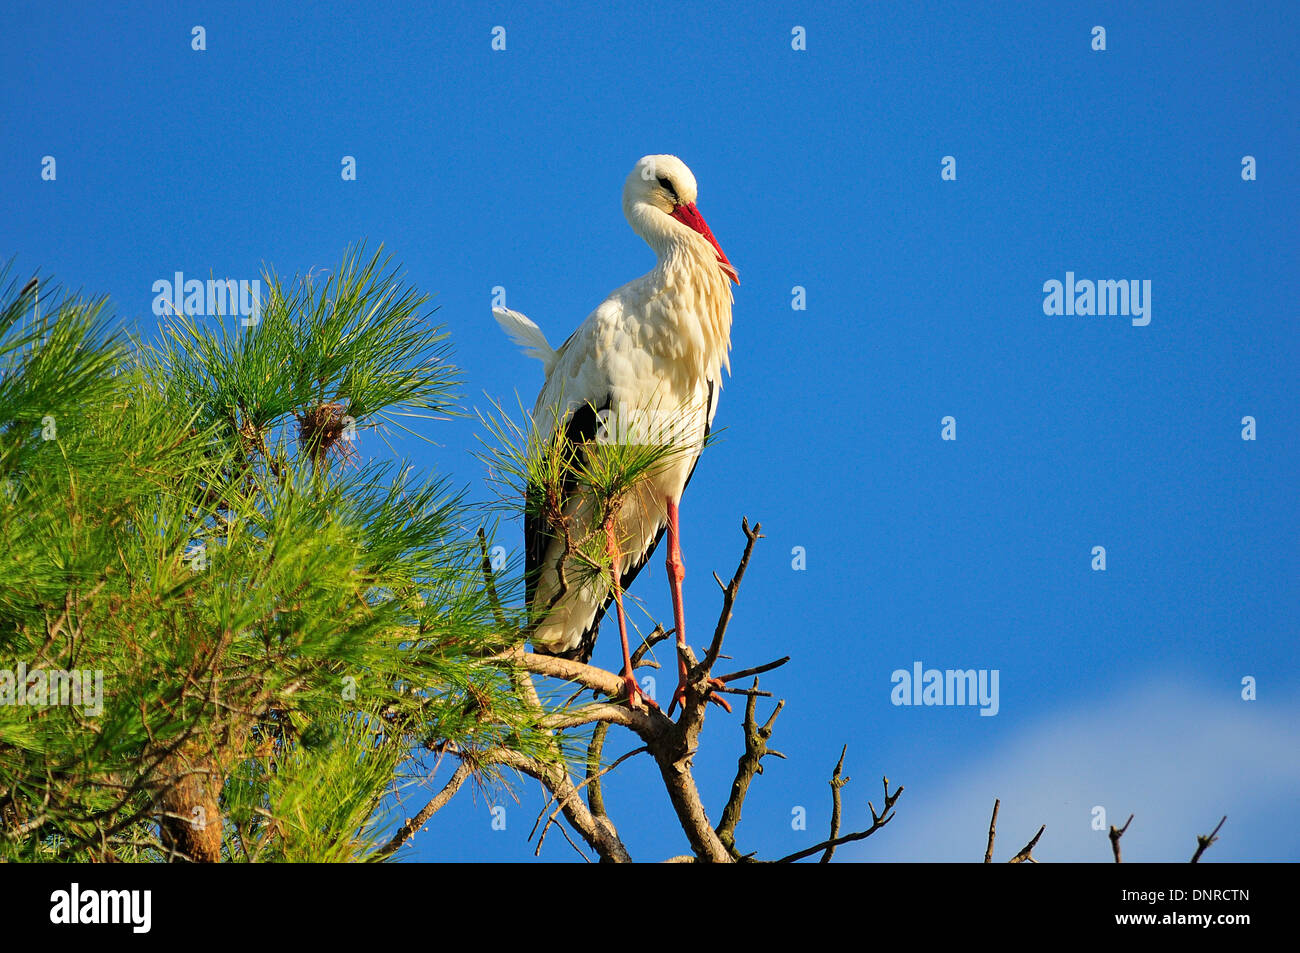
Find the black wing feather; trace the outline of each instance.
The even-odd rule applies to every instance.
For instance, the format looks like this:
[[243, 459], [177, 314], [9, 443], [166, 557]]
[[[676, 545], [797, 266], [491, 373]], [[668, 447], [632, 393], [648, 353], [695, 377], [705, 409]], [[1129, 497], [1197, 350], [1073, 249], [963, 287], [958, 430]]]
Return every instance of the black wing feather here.
[[[524, 523], [525, 549], [525, 582], [527, 604], [532, 606], [548, 549], [559, 538], [544, 515], [543, 488], [538, 484], [529, 484], [526, 490], [526, 501]], [[568, 474], [582, 465], [585, 444], [595, 439], [599, 426], [598, 411], [590, 404], [583, 404], [571, 414], [565, 424], [563, 437], [572, 454], [572, 462], [561, 485], [561, 499], [568, 500], [576, 490], [576, 477]], [[549, 652], [544, 647], [535, 645], [534, 650], [540, 653], [572, 659], [579, 656], [581, 648], [564, 652]], [[612, 402], [608, 397], [601, 411], [608, 410]], [[583, 661], [590, 657], [589, 649]]]

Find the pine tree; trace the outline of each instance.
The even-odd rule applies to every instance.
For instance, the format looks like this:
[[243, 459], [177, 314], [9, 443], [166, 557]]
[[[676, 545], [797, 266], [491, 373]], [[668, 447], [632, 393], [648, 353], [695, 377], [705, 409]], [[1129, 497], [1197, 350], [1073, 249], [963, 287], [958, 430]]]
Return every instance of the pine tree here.
[[111, 327], [105, 303], [0, 278], [0, 634], [0, 860], [363, 860], [389, 857], [395, 794], [425, 774], [420, 756], [452, 746], [472, 774], [490, 777], [495, 764], [474, 765], [475, 749], [512, 750], [544, 764], [561, 754], [493, 654], [513, 649], [519, 634], [484, 581], [483, 544], [463, 528], [479, 522], [464, 493], [403, 463], [361, 463], [353, 441], [397, 427], [423, 434], [453, 412], [458, 379], [444, 331], [431, 323], [427, 297], [408, 286], [381, 255], [356, 251], [330, 277], [282, 281], [271, 274], [256, 323], [172, 314], [155, 343], [133, 342]]

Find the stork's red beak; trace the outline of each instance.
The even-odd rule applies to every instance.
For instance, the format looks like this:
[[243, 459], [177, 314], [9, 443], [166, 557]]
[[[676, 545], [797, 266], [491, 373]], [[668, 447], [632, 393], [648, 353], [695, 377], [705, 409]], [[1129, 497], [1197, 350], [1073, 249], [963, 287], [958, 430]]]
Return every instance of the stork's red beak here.
[[672, 217], [681, 222], [707, 239], [716, 251], [719, 265], [722, 270], [734, 283], [739, 284], [738, 274], [719, 245], [709, 227], [696, 207], [694, 203], [678, 204], [671, 213]]

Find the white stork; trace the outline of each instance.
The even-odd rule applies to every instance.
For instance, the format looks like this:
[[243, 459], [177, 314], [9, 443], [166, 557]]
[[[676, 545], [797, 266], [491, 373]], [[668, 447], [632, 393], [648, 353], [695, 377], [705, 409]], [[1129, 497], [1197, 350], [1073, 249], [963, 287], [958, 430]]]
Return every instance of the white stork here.
[[[538, 326], [519, 312], [494, 308], [494, 317], [523, 352], [542, 361], [546, 378], [533, 413], [538, 433], [553, 440], [560, 430], [579, 454], [583, 443], [595, 439], [602, 420], [645, 419], [646, 415], [671, 416], [683, 451], [670, 454], [652, 473], [645, 489], [623, 502], [606, 533], [612, 576], [573, 587], [544, 615], [559, 587], [557, 565], [564, 543], [539, 515], [525, 513], [526, 595], [534, 616], [533, 646], [541, 653], [589, 661], [600, 622], [611, 601], [615, 602], [624, 658], [623, 676], [630, 706], [655, 705], [639, 688], [632, 671], [622, 594], [652, 554], [665, 531], [668, 535], [667, 570], [671, 585], [677, 645], [685, 647], [681, 554], [678, 505], [716, 413], [721, 369], [729, 371], [732, 283], [740, 279], [695, 206], [698, 186], [689, 168], [674, 155], [649, 155], [639, 160], [623, 185], [623, 211], [633, 229], [655, 252], [659, 260], [650, 272], [610, 293], [559, 349], [552, 349]], [[686, 669], [679, 651], [679, 683], [670, 709], [685, 696]], [[574, 504], [565, 508], [566, 516], [589, 522], [572, 534], [590, 529], [590, 517]], [[730, 709], [720, 696], [709, 697]]]

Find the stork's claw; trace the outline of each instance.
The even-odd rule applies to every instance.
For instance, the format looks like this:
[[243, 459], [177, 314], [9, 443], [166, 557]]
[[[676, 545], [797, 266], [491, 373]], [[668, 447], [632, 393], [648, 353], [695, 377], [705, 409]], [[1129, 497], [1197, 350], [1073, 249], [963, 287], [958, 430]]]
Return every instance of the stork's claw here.
[[625, 692], [628, 705], [632, 710], [641, 710], [648, 708], [658, 710], [659, 706], [650, 696], [643, 691], [633, 676], [624, 676]]
[[[684, 669], [667, 712], [670, 717], [678, 704], [684, 706], [686, 687], [686, 674]], [[732, 708], [723, 696], [716, 693], [709, 693], [707, 701], [720, 705], [728, 713], [732, 713]], [[710, 677], [705, 680], [712, 688], [725, 688], [726, 684], [719, 679]]]

